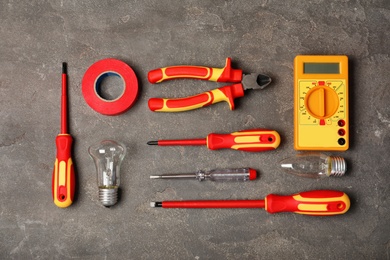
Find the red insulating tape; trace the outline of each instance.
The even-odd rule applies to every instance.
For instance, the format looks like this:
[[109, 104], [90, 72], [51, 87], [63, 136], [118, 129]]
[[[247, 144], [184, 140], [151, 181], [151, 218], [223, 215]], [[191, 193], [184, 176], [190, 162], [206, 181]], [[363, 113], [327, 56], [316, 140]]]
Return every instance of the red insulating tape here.
[[[82, 80], [82, 92], [85, 100], [89, 106], [97, 112], [106, 115], [117, 115], [122, 113], [129, 109], [135, 103], [138, 93], [138, 81], [134, 72], [130, 66], [119, 60], [110, 58], [98, 61], [88, 68]], [[99, 96], [97, 90], [99, 86], [99, 81], [103, 77], [112, 74], [116, 74], [122, 78], [124, 83], [124, 90], [121, 96], [114, 100], [106, 100]]]

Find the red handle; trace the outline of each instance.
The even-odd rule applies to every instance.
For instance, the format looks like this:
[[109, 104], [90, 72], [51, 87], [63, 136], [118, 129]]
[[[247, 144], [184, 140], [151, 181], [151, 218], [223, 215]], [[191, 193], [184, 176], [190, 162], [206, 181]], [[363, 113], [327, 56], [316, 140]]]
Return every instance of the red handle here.
[[71, 147], [73, 139], [70, 135], [66, 134], [59, 134], [56, 139], [57, 154], [54, 168], [53, 172], [52, 183], [52, 192], [54, 203], [59, 207], [63, 208], [67, 207], [71, 205], [74, 199], [75, 183], [75, 176], [73, 163], [71, 157]]
[[224, 101], [228, 103], [232, 111], [235, 108], [234, 103], [235, 98], [244, 96], [244, 92], [242, 84], [235, 84], [230, 86], [226, 86], [206, 92], [196, 95], [190, 97], [174, 99], [151, 98], [148, 103], [150, 110], [157, 112], [179, 112], [191, 110], [211, 105], [220, 102]]
[[158, 83], [167, 80], [175, 79], [180, 78], [191, 78], [205, 80], [223, 82], [240, 82], [242, 79], [242, 70], [238, 69], [233, 69], [231, 66], [231, 59], [227, 57], [225, 67], [221, 68], [214, 68], [198, 66], [172, 66], [153, 70], [148, 73], [148, 79], [150, 83]]
[[270, 150], [274, 150], [279, 146], [280, 142], [280, 136], [277, 132], [272, 130], [258, 129], [254, 129], [250, 130], [245, 130], [228, 134], [218, 134], [212, 133], [208, 135], [207, 140], [207, 144], [208, 148], [212, 150], [223, 149], [232, 149], [253, 152], [257, 152]]
[[272, 194], [268, 195], [265, 200], [265, 208], [268, 212], [272, 213], [283, 212], [294, 212], [299, 214], [316, 215], [320, 216], [323, 215], [333, 215], [342, 214], [349, 210], [350, 205], [350, 201], [347, 195], [341, 191], [325, 190], [317, 190], [315, 191], [309, 191], [291, 195], [284, 196]]

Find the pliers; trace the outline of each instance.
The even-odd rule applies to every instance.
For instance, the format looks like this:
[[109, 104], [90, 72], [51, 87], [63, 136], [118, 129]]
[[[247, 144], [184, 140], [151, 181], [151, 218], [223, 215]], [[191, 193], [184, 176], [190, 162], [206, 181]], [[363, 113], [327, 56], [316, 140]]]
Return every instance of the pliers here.
[[227, 102], [232, 110], [234, 109], [234, 99], [240, 97], [244, 96], [244, 90], [251, 89], [263, 89], [271, 83], [271, 78], [265, 75], [252, 73], [250, 74], [243, 74], [241, 69], [233, 69], [231, 66], [231, 58], [227, 58], [226, 61], [225, 67], [221, 68], [214, 68], [198, 66], [172, 66], [153, 70], [148, 73], [148, 79], [150, 83], [159, 83], [166, 80], [181, 78], [188, 78], [206, 80], [220, 82], [232, 82], [236, 84], [219, 88], [196, 95], [188, 97], [175, 99], [157, 98], [153, 98], [149, 99], [148, 104], [150, 110], [158, 112], [179, 112], [191, 110], [199, 108], [223, 101]]

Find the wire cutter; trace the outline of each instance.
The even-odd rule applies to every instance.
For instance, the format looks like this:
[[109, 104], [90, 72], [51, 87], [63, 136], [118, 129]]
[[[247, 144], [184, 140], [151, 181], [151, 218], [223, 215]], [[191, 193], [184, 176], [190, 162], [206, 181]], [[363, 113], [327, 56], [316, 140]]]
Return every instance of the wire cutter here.
[[220, 82], [232, 82], [236, 84], [219, 88], [189, 97], [173, 99], [159, 98], [150, 98], [148, 104], [150, 110], [158, 112], [179, 112], [191, 110], [199, 108], [223, 101], [227, 102], [229, 105], [231, 110], [234, 110], [234, 99], [240, 97], [244, 96], [244, 90], [251, 89], [263, 89], [271, 83], [271, 78], [265, 75], [252, 73], [250, 74], [243, 74], [241, 69], [233, 69], [231, 66], [231, 58], [227, 58], [226, 61], [225, 67], [221, 68], [214, 68], [198, 66], [172, 66], [153, 70], [148, 73], [148, 79], [150, 83], [159, 83], [166, 80], [185, 78], [206, 80]]

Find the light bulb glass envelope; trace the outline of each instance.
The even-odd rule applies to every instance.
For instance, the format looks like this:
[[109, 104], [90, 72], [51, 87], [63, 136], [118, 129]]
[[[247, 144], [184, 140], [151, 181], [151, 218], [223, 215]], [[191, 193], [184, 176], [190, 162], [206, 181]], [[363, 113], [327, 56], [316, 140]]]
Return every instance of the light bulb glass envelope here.
[[118, 197], [118, 190], [120, 183], [120, 167], [124, 158], [126, 154], [126, 147], [122, 144], [118, 142], [111, 140], [104, 140], [99, 143], [95, 145], [90, 146], [88, 151], [95, 163], [97, 173], [99, 192], [99, 199], [103, 205], [108, 207], [113, 205], [117, 203]]
[[329, 156], [321, 153], [311, 152], [306, 153], [298, 154], [296, 156], [285, 159], [280, 162], [282, 169], [288, 173], [304, 177], [315, 178], [322, 178], [332, 176], [343, 176], [347, 170], [347, 166], [344, 158], [340, 157]]

